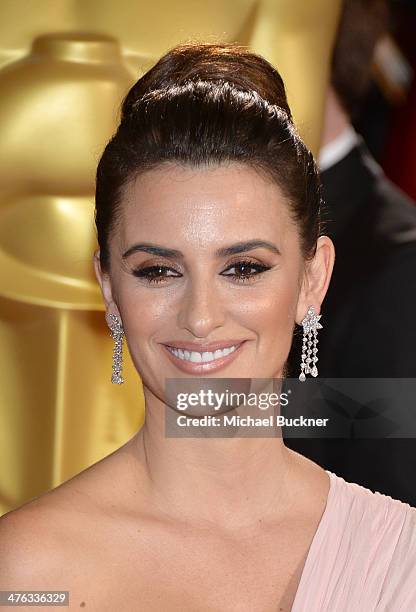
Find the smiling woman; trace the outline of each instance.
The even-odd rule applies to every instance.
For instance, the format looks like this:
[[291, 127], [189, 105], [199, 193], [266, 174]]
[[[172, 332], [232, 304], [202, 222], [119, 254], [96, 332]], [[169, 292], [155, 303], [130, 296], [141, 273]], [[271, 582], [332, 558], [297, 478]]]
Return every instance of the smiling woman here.
[[[294, 329], [311, 311], [315, 322], [330, 281], [335, 255], [332, 241], [322, 233], [320, 184], [313, 157], [295, 130], [280, 74], [263, 58], [238, 45], [189, 43], [173, 48], [132, 87], [123, 104], [120, 126], [103, 153], [97, 169], [96, 218], [99, 246], [93, 261], [110, 322], [116, 321], [117, 337], [124, 333], [132, 359], [143, 384], [146, 418], [142, 429], [121, 448], [51, 492], [0, 518], [2, 567], [0, 589], [69, 589], [74, 608], [84, 604], [94, 610], [192, 611], [307, 612], [416, 609], [414, 585], [416, 561], [415, 509], [346, 481], [287, 448], [281, 437], [193, 437], [165, 437], [165, 420], [181, 414], [166, 392], [166, 381], [214, 383], [215, 379], [276, 379], [283, 378]], [[115, 347], [116, 370], [119, 365], [119, 345]]]
[[[143, 380], [163, 397], [164, 377], [174, 377], [182, 372], [189, 374], [222, 372], [229, 377], [280, 377], [290, 348], [295, 317], [300, 323], [309, 304], [319, 305], [329, 277], [331, 246], [329, 239], [322, 237], [314, 262], [315, 268], [309, 275], [309, 292], [301, 290], [303, 260], [298, 230], [289, 213], [285, 198], [276, 182], [247, 164], [230, 161], [197, 168], [188, 165], [166, 162], [136, 176], [124, 189], [124, 205], [117, 221], [118, 231], [110, 236], [110, 267], [107, 275], [96, 258], [97, 273], [109, 311], [121, 319], [132, 358]], [[230, 347], [237, 349], [226, 355], [208, 355]], [[105, 253], [105, 236], [100, 236], [101, 243]]]

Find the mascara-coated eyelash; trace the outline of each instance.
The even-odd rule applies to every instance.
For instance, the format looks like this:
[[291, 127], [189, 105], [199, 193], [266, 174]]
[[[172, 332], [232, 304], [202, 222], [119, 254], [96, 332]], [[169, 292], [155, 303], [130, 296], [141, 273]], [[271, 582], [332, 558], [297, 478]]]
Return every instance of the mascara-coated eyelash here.
[[[143, 279], [149, 284], [157, 284], [163, 282], [170, 277], [165, 274], [161, 274], [162, 271], [174, 271], [172, 268], [161, 265], [157, 265], [148, 267], [135, 269], [133, 275]], [[244, 283], [252, 281], [261, 273], [270, 269], [270, 267], [253, 261], [238, 261], [240, 262], [235, 262], [228, 267], [224, 272], [230, 269], [244, 266], [256, 269], [255, 273], [241, 275], [235, 274], [223, 274], [221, 275], [233, 277], [237, 283]], [[171, 277], [177, 277], [179, 276], [171, 275]]]

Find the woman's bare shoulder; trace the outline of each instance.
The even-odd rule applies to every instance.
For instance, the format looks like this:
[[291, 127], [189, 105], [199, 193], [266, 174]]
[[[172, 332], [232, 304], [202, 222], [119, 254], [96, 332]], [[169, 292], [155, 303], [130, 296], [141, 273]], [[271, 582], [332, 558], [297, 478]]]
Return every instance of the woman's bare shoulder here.
[[0, 555], [3, 561], [2, 568], [2, 576], [6, 568], [11, 576], [26, 578], [33, 573], [42, 572], [57, 565], [59, 556], [65, 551], [68, 557], [73, 549], [74, 539], [77, 529], [82, 523], [82, 509], [88, 510], [85, 498], [81, 503], [82, 479], [75, 478], [68, 483], [44, 494], [7, 513], [0, 518]]
[[0, 517], [0, 556], [2, 560], [2, 565], [0, 573], [0, 590], [27, 590], [35, 588], [34, 583], [38, 584], [39, 577], [47, 574], [55, 566], [59, 552], [59, 537], [60, 531], [56, 522], [52, 504], [45, 505], [40, 499], [29, 503]]
[[19, 590], [59, 589], [61, 585], [76, 580], [85, 581], [90, 571], [94, 574], [97, 560], [100, 556], [99, 549], [99, 531], [105, 520], [107, 506], [111, 506], [111, 485], [117, 469], [110, 457], [95, 464], [51, 490], [0, 517], [0, 557], [2, 561], [0, 573], [0, 590], [14, 589]]
[[[70, 609], [88, 605], [90, 610], [100, 610], [96, 587], [97, 577], [97, 560], [99, 556], [91, 538], [91, 524], [87, 521], [82, 522], [82, 516], [72, 511], [62, 512], [62, 503], [65, 496], [61, 491], [59, 495], [43, 496], [19, 508], [8, 513], [0, 518], [0, 591], [68, 591]], [[71, 486], [64, 492], [69, 494]]]
[[70, 607], [88, 606], [90, 610], [103, 611], [113, 609], [107, 601], [108, 589], [114, 589], [126, 580], [122, 577], [131, 569], [129, 561], [133, 553], [144, 559], [146, 541], [142, 540], [142, 527], [146, 522], [148, 513], [142, 513], [147, 507], [137, 475], [136, 465], [129, 454], [122, 451], [108, 456], [57, 487], [20, 507], [0, 517], [0, 590], [66, 590], [70, 592]]

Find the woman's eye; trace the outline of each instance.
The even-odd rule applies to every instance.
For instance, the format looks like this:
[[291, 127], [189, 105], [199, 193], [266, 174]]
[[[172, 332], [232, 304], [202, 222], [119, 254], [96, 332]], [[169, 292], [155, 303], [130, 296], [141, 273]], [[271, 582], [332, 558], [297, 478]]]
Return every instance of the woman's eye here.
[[[237, 271], [232, 274], [228, 274], [222, 273], [223, 276], [229, 276], [238, 282], [247, 282], [253, 280], [261, 273], [271, 268], [270, 267], [256, 262], [248, 261], [241, 261], [233, 264], [226, 269], [226, 271], [234, 269]], [[157, 265], [143, 268], [139, 268], [133, 271], [133, 275], [144, 280], [149, 284], [156, 284], [165, 282], [170, 277], [177, 277], [182, 276], [170, 267]], [[168, 272], [174, 272], [174, 274], [168, 274]]]
[[[225, 276], [231, 276], [239, 282], [245, 282], [255, 280], [255, 277], [267, 270], [271, 267], [255, 262], [249, 261], [241, 261], [233, 264], [226, 270], [233, 269], [239, 270], [239, 272], [232, 274], [222, 274]], [[254, 269], [256, 272], [249, 272], [250, 269]]]
[[[133, 275], [143, 279], [150, 284], [155, 284], [163, 282], [169, 276], [165, 273], [169, 271], [175, 271], [171, 268], [164, 266], [157, 266], [153, 266], [134, 270]], [[179, 276], [177, 274], [172, 276]]]

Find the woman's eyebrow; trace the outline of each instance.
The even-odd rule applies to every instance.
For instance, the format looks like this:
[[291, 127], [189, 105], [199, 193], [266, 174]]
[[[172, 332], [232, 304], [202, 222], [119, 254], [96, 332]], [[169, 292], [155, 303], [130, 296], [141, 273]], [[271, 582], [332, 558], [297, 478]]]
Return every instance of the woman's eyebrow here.
[[[214, 255], [219, 258], [252, 250], [256, 248], [265, 248], [276, 254], [280, 255], [279, 249], [272, 242], [257, 239], [247, 241], [239, 242], [229, 246], [218, 249]], [[183, 259], [184, 255], [181, 251], [150, 243], [138, 243], [128, 248], [122, 256], [124, 260], [134, 253], [139, 252], [145, 252], [154, 255], [174, 259]]]

